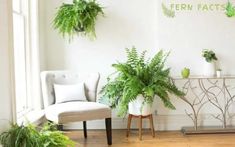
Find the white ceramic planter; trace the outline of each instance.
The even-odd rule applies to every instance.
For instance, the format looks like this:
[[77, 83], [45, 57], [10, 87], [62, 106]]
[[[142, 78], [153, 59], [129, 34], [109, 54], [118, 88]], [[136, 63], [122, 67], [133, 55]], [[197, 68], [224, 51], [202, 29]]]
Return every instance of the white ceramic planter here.
[[136, 116], [140, 115], [145, 116], [152, 114], [153, 110], [151, 105], [146, 103], [142, 106], [142, 105], [144, 101], [144, 97], [142, 95], [138, 95], [136, 99], [136, 100], [133, 101], [128, 104], [128, 108], [129, 114], [136, 115]]
[[219, 79], [221, 76], [221, 71], [216, 71], [216, 75]]
[[208, 63], [210, 62], [204, 62], [204, 76], [210, 77], [215, 76], [215, 63], [214, 62]]

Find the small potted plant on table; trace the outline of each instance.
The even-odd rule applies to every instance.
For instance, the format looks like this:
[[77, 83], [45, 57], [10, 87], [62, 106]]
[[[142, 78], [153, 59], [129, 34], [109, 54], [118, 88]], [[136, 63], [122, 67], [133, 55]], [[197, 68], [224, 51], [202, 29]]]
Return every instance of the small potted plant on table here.
[[222, 73], [222, 69], [218, 68], [216, 71], [216, 75], [219, 79], [222, 75], [220, 74]]
[[216, 55], [212, 50], [204, 49], [202, 52], [202, 56], [204, 57], [206, 62], [204, 62], [204, 76], [215, 76], [215, 62], [217, 59]]

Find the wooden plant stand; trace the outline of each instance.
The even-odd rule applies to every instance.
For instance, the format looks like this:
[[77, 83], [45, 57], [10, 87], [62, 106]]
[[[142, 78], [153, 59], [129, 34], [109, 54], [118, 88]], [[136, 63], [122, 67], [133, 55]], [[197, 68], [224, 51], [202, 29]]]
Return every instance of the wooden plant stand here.
[[126, 136], [129, 137], [130, 130], [131, 124], [132, 117], [133, 118], [138, 118], [139, 120], [139, 139], [142, 140], [142, 119], [147, 118], [149, 119], [150, 123], [150, 127], [152, 134], [153, 137], [155, 137], [155, 133], [153, 121], [153, 117], [152, 114], [146, 116], [142, 116], [142, 115], [137, 116], [130, 114], [129, 113], [128, 118], [127, 131]]

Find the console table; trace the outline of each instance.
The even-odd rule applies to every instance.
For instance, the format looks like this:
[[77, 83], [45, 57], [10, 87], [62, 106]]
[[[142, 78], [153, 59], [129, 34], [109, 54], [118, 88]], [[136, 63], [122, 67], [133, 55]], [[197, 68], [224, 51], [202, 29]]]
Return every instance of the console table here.
[[[235, 133], [235, 127], [230, 126], [228, 123], [234, 116], [230, 111], [234, 103], [235, 97], [235, 76], [225, 76], [217, 78], [218, 77], [212, 77], [194, 76], [196, 77], [182, 78], [178, 77], [172, 78], [173, 81], [186, 95], [179, 98], [190, 106], [190, 110], [185, 110], [187, 116], [191, 119], [193, 123], [193, 127], [183, 127], [181, 131], [185, 134], [191, 134], [214, 133]], [[210, 114], [213, 118], [218, 120], [221, 122], [221, 126], [199, 126], [198, 121], [201, 111], [205, 106], [212, 107], [220, 113], [216, 114]]]

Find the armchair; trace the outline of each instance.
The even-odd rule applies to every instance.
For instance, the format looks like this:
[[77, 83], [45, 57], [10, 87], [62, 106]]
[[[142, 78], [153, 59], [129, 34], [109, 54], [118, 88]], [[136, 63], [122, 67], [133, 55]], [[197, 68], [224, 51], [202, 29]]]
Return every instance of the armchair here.
[[[41, 74], [41, 82], [43, 98], [45, 113], [47, 120], [54, 122], [58, 124], [58, 129], [63, 130], [63, 124], [74, 122], [78, 122], [82, 121], [83, 125], [84, 137], [87, 138], [87, 132], [86, 121], [93, 120], [101, 119], [105, 119], [107, 142], [110, 146], [112, 143], [112, 137], [111, 114], [111, 110], [108, 106], [96, 102], [97, 90], [97, 86], [99, 81], [99, 77], [100, 77], [98, 73], [89, 74], [85, 74], [66, 71], [43, 71]], [[77, 82], [84, 82], [85, 96], [86, 94], [87, 101], [73, 101], [62, 103], [55, 103], [56, 98], [55, 97], [54, 84], [62, 84], [66, 85], [79, 83]]]

